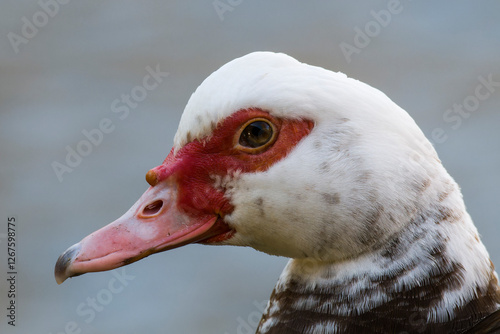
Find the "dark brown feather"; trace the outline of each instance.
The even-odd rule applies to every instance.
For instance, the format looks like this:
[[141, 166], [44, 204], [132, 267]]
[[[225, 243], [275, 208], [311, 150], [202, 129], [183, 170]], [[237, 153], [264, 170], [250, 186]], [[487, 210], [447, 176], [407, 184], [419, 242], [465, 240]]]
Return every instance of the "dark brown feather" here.
[[475, 326], [471, 329], [463, 333], [464, 334], [500, 334], [500, 310], [498, 310], [481, 321]]

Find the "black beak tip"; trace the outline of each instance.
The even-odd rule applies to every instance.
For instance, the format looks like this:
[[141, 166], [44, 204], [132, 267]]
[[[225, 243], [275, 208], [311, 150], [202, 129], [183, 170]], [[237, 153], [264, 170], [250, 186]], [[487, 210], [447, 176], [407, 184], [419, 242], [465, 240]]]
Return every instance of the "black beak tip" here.
[[56, 263], [55, 268], [55, 277], [57, 284], [61, 284], [68, 278], [76, 275], [70, 271], [71, 265], [79, 252], [81, 247], [79, 243], [77, 243], [69, 248], [62, 254], [61, 254]]

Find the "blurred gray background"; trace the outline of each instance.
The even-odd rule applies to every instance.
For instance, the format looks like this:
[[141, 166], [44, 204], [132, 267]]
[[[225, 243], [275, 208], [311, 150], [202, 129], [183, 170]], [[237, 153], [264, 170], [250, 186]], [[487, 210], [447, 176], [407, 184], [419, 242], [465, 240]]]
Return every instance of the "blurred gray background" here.
[[[132, 1], [126, 0], [82, 2], [65, 0], [17, 1], [3, 1], [0, 13], [0, 268], [0, 333], [250, 333], [262, 312], [259, 305], [267, 300], [286, 260], [249, 249], [192, 245], [150, 257], [125, 268], [125, 283], [108, 286], [115, 278], [112, 272], [88, 274], [57, 285], [52, 274], [57, 256], [73, 243], [123, 214], [147, 188], [144, 176], [147, 170], [161, 163], [169, 151], [185, 103], [204, 78], [226, 62], [255, 50], [282, 51], [304, 62], [343, 72], [378, 88], [409, 112], [430, 138], [437, 127], [447, 138], [434, 143], [443, 163], [462, 187], [467, 206], [496, 265], [500, 267], [498, 216], [500, 197], [500, 86], [493, 86], [487, 98], [476, 96], [476, 87], [489, 77], [500, 83], [500, 1], [402, 1], [396, 7], [393, 1], [336, 2], [314, 1]], [[5, 238], [7, 218], [13, 215], [17, 218], [17, 327], [7, 326], [6, 242]], [[115, 128], [71, 171], [58, 178], [52, 167], [54, 162], [66, 163], [67, 145], [74, 150], [85, 137], [81, 131], [96, 129], [103, 118], [110, 118]], [[148, 66], [169, 73], [157, 88], [147, 92], [123, 120], [112, 109], [114, 101], [142, 84]], [[465, 104], [469, 110], [462, 117], [452, 106]], [[353, 51], [347, 58], [342, 49]]]

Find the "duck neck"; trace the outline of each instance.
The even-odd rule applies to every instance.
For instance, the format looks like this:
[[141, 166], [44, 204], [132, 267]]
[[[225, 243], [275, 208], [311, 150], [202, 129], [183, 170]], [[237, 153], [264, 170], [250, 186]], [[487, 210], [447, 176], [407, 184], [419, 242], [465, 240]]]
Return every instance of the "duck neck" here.
[[402, 230], [389, 238], [377, 249], [356, 258], [338, 263], [328, 263], [307, 259], [292, 259], [283, 272], [272, 294], [268, 309], [262, 319], [259, 333], [293, 333], [292, 328], [298, 333], [359, 333], [369, 330], [382, 333], [390, 329], [394, 332], [405, 331], [454, 333], [466, 330], [499, 308], [500, 296], [496, 274], [487, 252], [479, 237], [458, 193], [453, 205], [447, 205], [444, 200], [428, 209], [417, 212], [409, 221]]

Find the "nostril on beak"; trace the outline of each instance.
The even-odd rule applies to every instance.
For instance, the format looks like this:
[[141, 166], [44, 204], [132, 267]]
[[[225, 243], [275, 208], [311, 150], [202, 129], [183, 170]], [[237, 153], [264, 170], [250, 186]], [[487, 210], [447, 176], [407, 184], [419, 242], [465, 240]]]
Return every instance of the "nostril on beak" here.
[[158, 213], [162, 207], [163, 205], [163, 201], [161, 200], [157, 200], [152, 203], [147, 205], [143, 210], [142, 214], [144, 215], [142, 216], [152, 216]]
[[155, 186], [158, 182], [158, 176], [156, 172], [152, 169], [148, 171], [146, 175], [146, 180], [151, 186]]

